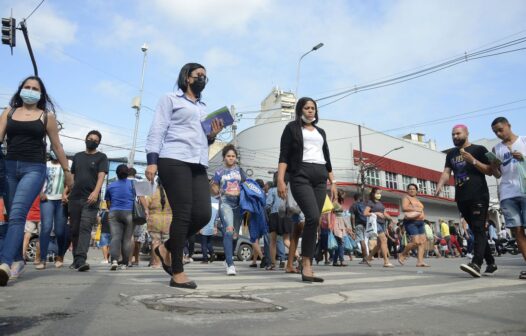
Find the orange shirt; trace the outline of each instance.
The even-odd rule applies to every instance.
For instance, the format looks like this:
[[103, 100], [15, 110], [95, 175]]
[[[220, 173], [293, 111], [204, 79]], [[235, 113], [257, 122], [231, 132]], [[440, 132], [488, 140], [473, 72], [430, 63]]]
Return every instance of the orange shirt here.
[[4, 211], [4, 202], [3, 198], [0, 198], [0, 220], [1, 222], [5, 222], [6, 218]]
[[37, 196], [32, 205], [27, 216], [27, 220], [30, 221], [40, 221], [40, 196]]

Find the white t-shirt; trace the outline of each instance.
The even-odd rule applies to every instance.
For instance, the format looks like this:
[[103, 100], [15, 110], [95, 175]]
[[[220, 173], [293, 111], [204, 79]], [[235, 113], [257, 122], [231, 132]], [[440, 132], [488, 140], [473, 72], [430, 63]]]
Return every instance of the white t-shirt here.
[[[499, 189], [499, 195], [501, 200], [517, 197], [526, 197], [526, 195], [521, 191], [520, 176], [518, 169], [519, 161], [513, 158], [512, 154], [506, 145], [499, 143], [492, 149], [497, 157], [502, 163], [500, 167], [502, 175], [500, 180]], [[512, 151], [519, 151], [526, 159], [526, 136], [519, 136], [515, 142], [511, 146]]]
[[305, 128], [302, 128], [303, 140], [304, 145], [303, 154], [303, 162], [310, 163], [322, 164], [326, 164], [323, 153], [323, 143], [324, 143], [322, 135], [318, 131], [317, 129], [310, 131]]
[[46, 164], [47, 168], [47, 173], [45, 183], [43, 187], [43, 193], [46, 194], [48, 200], [58, 200], [62, 199], [62, 195], [64, 188], [64, 175], [63, 170], [60, 163], [53, 163], [49, 160]]

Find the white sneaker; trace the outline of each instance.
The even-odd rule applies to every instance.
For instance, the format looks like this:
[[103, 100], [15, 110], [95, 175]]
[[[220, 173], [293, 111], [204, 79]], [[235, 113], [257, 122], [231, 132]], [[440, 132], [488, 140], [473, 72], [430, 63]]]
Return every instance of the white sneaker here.
[[126, 270], [127, 269], [127, 265], [123, 264], [121, 264], [120, 267], [121, 270]]
[[110, 270], [113, 271], [117, 270], [118, 266], [118, 262], [115, 260], [113, 260], [111, 265]]
[[228, 266], [226, 271], [227, 275], [233, 276], [236, 275], [236, 269], [234, 265], [230, 266]]
[[109, 260], [101, 260], [100, 264], [109, 264]]
[[25, 267], [25, 262], [23, 261], [17, 261], [12, 263], [10, 271], [11, 271], [11, 275], [10, 279], [14, 280], [18, 278], [24, 271]]
[[467, 253], [466, 256], [466, 258], [471, 259], [473, 258], [473, 255], [471, 253]]

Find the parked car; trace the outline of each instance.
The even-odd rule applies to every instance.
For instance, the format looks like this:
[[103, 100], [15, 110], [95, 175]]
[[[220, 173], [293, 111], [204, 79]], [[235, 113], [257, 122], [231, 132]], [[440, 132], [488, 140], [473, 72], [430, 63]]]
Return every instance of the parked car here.
[[[253, 251], [252, 244], [249, 237], [244, 235], [238, 235], [237, 239], [235, 239], [233, 244], [234, 248], [234, 256], [240, 261], [246, 261], [251, 260], [253, 255]], [[219, 258], [224, 259], [223, 236], [221, 230], [218, 230], [217, 235], [212, 236], [212, 243], [214, 250], [214, 252]], [[201, 243], [201, 235], [197, 234], [195, 237], [195, 241], [194, 254], [202, 254]]]

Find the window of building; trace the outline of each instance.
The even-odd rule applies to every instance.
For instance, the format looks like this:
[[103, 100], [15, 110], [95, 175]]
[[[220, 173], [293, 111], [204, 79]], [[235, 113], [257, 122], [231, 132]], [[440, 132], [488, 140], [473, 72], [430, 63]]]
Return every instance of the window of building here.
[[431, 195], [435, 195], [437, 188], [437, 183], [435, 182], [430, 182], [430, 193]]
[[442, 191], [443, 196], [446, 198], [451, 198], [450, 187], [449, 185], [444, 185]]
[[366, 182], [366, 184], [371, 185], [380, 186], [380, 180], [379, 173], [377, 170], [373, 169], [369, 170], [366, 170], [365, 178]]
[[426, 181], [422, 179], [417, 179], [417, 183], [419, 191], [419, 193], [424, 194], [428, 194], [427, 185], [426, 186]]
[[402, 184], [403, 190], [407, 190], [408, 185], [412, 183], [412, 178], [409, 176], [402, 175]]
[[397, 174], [390, 172], [385, 172], [386, 180], [386, 187], [392, 189], [398, 189], [397, 176]]

